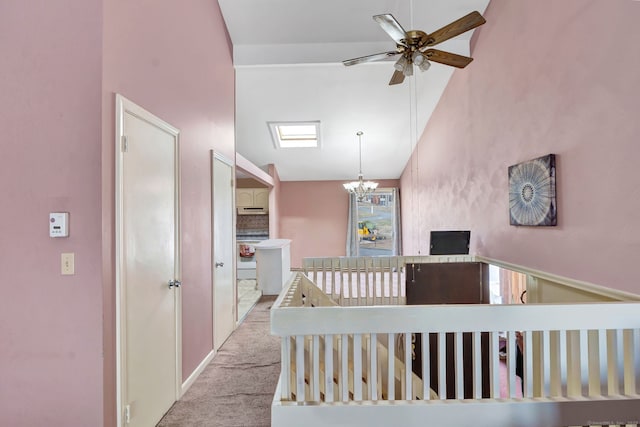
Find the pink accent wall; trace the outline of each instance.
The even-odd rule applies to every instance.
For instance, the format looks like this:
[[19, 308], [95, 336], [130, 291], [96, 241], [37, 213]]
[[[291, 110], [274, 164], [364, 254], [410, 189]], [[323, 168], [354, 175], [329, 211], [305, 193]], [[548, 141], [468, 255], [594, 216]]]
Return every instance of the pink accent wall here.
[[[101, 252], [100, 179], [102, 1], [96, 0], [62, 0], [54, 2], [3, 0], [0, 9], [0, 50], [2, 57], [0, 76], [0, 125], [2, 129], [0, 180], [2, 207], [0, 211], [0, 272], [2, 295], [0, 299], [0, 426], [99, 426], [103, 421], [102, 358], [102, 283], [100, 277]], [[70, 212], [70, 237], [50, 238], [48, 234], [48, 215], [57, 211]], [[75, 252], [75, 276], [61, 276], [61, 253]]]
[[[180, 129], [182, 265], [182, 305], [183, 381], [187, 378], [212, 349], [212, 304], [211, 285], [212, 271], [211, 248], [211, 150], [217, 151], [233, 162], [235, 158], [234, 125], [234, 97], [235, 77], [226, 29], [217, 3], [209, 0], [191, 0], [186, 8], [184, 3], [166, 0], [137, 2], [124, 0], [104, 1], [103, 160], [105, 236], [104, 249], [106, 254], [113, 254], [113, 184], [114, 93], [119, 93]], [[114, 314], [112, 268], [105, 271], [105, 312], [110, 324], [105, 325], [105, 335], [110, 354], [114, 354], [113, 318]], [[110, 359], [105, 375], [110, 378], [114, 375], [115, 364]], [[108, 403], [108, 413], [115, 412], [115, 403]]]
[[[279, 238], [291, 239], [291, 267], [302, 267], [303, 257], [346, 256], [346, 239], [349, 203], [348, 193], [343, 188], [344, 181], [282, 181], [280, 185], [279, 202], [279, 209], [280, 229]], [[380, 188], [390, 188], [399, 186], [399, 182], [395, 180], [377, 180]]]
[[[210, 153], [213, 149], [234, 160], [234, 77], [229, 40], [216, 1], [194, 0], [186, 8], [182, 3], [169, 1], [83, 0], [62, 0], [54, 2], [30, 2], [7, 0], [0, 7], [0, 50], [2, 54], [0, 122], [3, 129], [1, 184], [4, 203], [1, 210], [0, 269], [3, 286], [0, 310], [0, 426], [115, 426], [114, 180], [114, 92], [118, 92], [179, 128], [182, 184], [183, 322], [183, 376], [185, 380], [211, 349], [211, 166]], [[48, 238], [48, 213], [57, 211], [70, 211], [70, 238]], [[76, 275], [60, 275], [60, 254], [74, 251]]]
[[[640, 4], [633, 2], [562, 0], [521, 1], [493, 0], [485, 15], [487, 22], [480, 30], [473, 52], [475, 60], [466, 69], [455, 72], [402, 177], [404, 242], [405, 253], [428, 253], [428, 232], [440, 229], [472, 229], [471, 251], [482, 255], [613, 288], [640, 293], [636, 276], [640, 245], [640, 229], [638, 222], [640, 207], [640, 189], [637, 171], [640, 99], [640, 51], [637, 46], [640, 35]], [[558, 227], [515, 227], [508, 224], [507, 166], [554, 152], [557, 158]]]

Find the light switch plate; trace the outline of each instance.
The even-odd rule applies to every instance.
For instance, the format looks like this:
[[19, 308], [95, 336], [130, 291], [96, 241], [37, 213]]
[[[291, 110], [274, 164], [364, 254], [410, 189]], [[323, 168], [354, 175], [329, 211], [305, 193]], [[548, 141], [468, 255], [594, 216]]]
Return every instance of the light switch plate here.
[[61, 253], [61, 275], [74, 275], [75, 273], [74, 257], [74, 253]]

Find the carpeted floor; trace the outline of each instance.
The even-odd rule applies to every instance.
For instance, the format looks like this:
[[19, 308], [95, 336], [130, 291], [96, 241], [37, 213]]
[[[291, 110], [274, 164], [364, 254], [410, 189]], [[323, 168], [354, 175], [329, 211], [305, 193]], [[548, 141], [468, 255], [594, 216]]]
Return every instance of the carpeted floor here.
[[269, 332], [269, 310], [276, 297], [264, 296], [257, 304], [221, 348], [218, 353], [181, 400], [175, 403], [157, 426], [164, 427], [200, 426], [205, 427], [255, 427], [270, 426], [271, 406], [280, 370], [280, 343], [277, 337], [271, 336]]

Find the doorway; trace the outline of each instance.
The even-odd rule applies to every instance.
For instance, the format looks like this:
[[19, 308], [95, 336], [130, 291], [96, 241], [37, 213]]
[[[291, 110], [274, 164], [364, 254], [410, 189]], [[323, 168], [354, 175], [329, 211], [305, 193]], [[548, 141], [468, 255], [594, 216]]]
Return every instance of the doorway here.
[[178, 130], [120, 95], [116, 95], [116, 320], [118, 425], [143, 426], [155, 425], [179, 397], [181, 380], [180, 261]]

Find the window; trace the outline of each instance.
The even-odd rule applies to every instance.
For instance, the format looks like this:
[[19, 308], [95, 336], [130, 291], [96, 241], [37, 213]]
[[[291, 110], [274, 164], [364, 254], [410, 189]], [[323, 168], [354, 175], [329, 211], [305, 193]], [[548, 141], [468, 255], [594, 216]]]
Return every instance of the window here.
[[387, 256], [398, 255], [398, 245], [399, 221], [397, 207], [397, 190], [391, 189], [380, 189], [367, 196], [361, 201], [355, 200], [355, 217], [352, 221], [353, 226], [357, 229], [353, 234], [357, 240], [355, 256]]
[[275, 148], [277, 149], [290, 148], [318, 148], [320, 135], [319, 130], [320, 121], [312, 121], [310, 122], [268, 122]]

